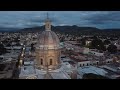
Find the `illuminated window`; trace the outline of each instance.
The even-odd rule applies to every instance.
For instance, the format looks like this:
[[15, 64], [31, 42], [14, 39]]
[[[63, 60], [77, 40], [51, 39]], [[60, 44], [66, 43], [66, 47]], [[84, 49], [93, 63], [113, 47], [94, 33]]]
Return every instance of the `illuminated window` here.
[[43, 64], [43, 59], [40, 60], [41, 64], [42, 66]]
[[52, 65], [52, 59], [50, 59], [50, 65]]

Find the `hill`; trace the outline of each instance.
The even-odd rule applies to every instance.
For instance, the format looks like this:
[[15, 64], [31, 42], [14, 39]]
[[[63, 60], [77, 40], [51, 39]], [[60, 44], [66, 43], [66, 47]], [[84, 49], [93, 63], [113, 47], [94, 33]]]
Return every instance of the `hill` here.
[[[84, 32], [82, 31], [87, 32], [91, 31], [89, 32], [93, 31], [97, 31], [101, 29], [99, 29], [94, 27], [79, 27], [75, 25], [73, 26], [52, 26], [52, 30], [58, 32]], [[40, 27], [27, 28], [23, 29], [22, 29], [18, 31], [25, 32], [37, 32], [45, 30], [44, 26], [42, 26]]]
[[[81, 27], [74, 25], [72, 26], [52, 26], [52, 30], [56, 32], [58, 32], [66, 34], [70, 34], [81, 35], [81, 34], [88, 35], [113, 35], [120, 36], [120, 29], [99, 29], [95, 27]], [[40, 32], [46, 29], [45, 28], [44, 26], [41, 26], [39, 27], [26, 28], [22, 29], [5, 29], [7, 30], [3, 29], [5, 30], [2, 29], [2, 32], [7, 32], [5, 31], [10, 32], [21, 32], [25, 33], [32, 32]]]

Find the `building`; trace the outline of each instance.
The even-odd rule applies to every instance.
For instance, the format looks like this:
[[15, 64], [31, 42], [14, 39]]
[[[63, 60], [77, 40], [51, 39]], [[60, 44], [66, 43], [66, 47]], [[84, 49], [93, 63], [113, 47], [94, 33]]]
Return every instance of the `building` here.
[[84, 74], [90, 74], [90, 73], [103, 76], [107, 76], [106, 75], [108, 72], [101, 68], [93, 66], [87, 66], [83, 67], [79, 67], [78, 70], [78, 78], [82, 78]]
[[[27, 61], [28, 63], [27, 64], [25, 60], [24, 63], [20, 68], [21, 71], [19, 77], [21, 79], [26, 79], [24, 78], [29, 79], [66, 79], [77, 78], [76, 68], [71, 65], [67, 62], [64, 62], [64, 64], [61, 60], [61, 51], [60, 42], [58, 36], [54, 33], [56, 32], [51, 31], [51, 22], [47, 16], [47, 18], [45, 22], [45, 32], [44, 30], [38, 38], [38, 41], [36, 46], [35, 55], [36, 53], [36, 58], [32, 61]], [[30, 63], [28, 62], [32, 62], [33, 63]]]
[[40, 69], [46, 69], [48, 65], [48, 69], [52, 69], [50, 70], [57, 69], [59, 67], [60, 59], [60, 42], [58, 36], [54, 33], [56, 32], [51, 31], [51, 23], [49, 19], [47, 18], [46, 22], [45, 23], [45, 31], [42, 32], [39, 38], [38, 43], [36, 47], [36, 67]]
[[87, 40], [85, 43], [86, 46], [90, 46], [90, 45], [92, 41], [91, 40]]

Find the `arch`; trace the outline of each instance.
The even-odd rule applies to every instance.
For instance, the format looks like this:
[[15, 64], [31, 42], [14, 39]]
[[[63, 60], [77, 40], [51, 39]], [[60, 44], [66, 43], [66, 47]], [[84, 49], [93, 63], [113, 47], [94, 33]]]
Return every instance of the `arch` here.
[[49, 65], [52, 65], [53, 61], [51, 58], [49, 63], [51, 64]]
[[79, 66], [81, 67], [81, 63]]
[[40, 62], [40, 64], [43, 65], [43, 59], [41, 57]]
[[84, 64], [83, 65], [84, 67]]

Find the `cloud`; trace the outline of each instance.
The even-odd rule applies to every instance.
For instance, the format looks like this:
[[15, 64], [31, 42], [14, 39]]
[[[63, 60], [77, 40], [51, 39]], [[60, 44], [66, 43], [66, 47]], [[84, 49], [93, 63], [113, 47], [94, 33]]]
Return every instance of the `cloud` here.
[[[110, 11], [106, 12], [104, 11], [98, 14], [98, 13], [95, 14], [84, 18], [86, 21], [87, 19], [89, 23], [94, 24], [106, 24], [112, 22], [119, 22], [120, 20], [120, 12], [118, 11]], [[105, 13], [104, 14], [104, 12], [105, 12]]]
[[7, 27], [17, 28], [21, 28], [30, 27], [39, 26], [43, 25], [46, 17], [46, 13], [48, 12], [53, 25], [70, 25], [87, 26], [92, 26], [96, 27], [101, 28], [117, 27], [120, 28], [120, 11], [0, 11], [0, 27], [4, 27], [5, 29], [5, 27], [9, 28]]

